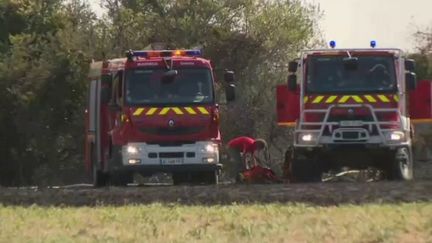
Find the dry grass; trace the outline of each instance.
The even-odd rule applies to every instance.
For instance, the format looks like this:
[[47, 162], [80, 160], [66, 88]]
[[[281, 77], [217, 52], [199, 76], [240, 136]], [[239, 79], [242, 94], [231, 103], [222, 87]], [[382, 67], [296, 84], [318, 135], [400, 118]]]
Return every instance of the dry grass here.
[[156, 204], [144, 206], [63, 208], [55, 207], [0, 207], [0, 242], [432, 242], [432, 203], [412, 203], [393, 205], [378, 205], [319, 207], [303, 205], [276, 204], [256, 205], [204, 206], [189, 206]]

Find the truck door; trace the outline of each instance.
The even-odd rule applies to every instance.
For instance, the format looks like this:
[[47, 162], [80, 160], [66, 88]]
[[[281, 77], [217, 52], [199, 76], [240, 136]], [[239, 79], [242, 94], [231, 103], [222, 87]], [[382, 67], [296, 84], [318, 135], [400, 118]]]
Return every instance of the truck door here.
[[94, 154], [96, 154], [97, 144], [96, 146], [97, 140], [97, 110], [98, 102], [97, 100], [98, 84], [97, 80], [92, 80], [90, 83], [88, 93], [88, 98], [85, 117], [86, 123], [86, 128], [85, 151], [85, 166], [89, 172], [92, 165], [95, 161]]
[[299, 118], [300, 106], [300, 100], [299, 91], [292, 91], [288, 90], [288, 88], [286, 84], [282, 85], [278, 85], [276, 88], [276, 97], [277, 103], [276, 102], [277, 115], [277, 119], [278, 125], [285, 126], [295, 126], [295, 121]]
[[409, 110], [410, 116], [413, 122], [432, 122], [432, 80], [422, 80], [419, 81], [415, 90], [410, 91], [409, 98]]

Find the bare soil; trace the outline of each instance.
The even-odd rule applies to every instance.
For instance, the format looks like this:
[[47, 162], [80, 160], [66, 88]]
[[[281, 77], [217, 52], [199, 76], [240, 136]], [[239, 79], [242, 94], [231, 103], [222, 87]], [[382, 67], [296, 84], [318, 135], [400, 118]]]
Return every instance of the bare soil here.
[[[358, 204], [373, 203], [427, 202], [432, 201], [432, 161], [425, 160], [415, 162], [415, 181], [401, 182], [379, 181], [370, 182], [349, 172], [343, 177], [322, 183], [300, 184], [273, 184], [251, 185], [231, 184], [212, 186], [193, 186], [189, 185], [179, 186], [165, 185], [93, 188], [89, 185], [76, 185], [60, 187], [38, 187], [10, 188], [0, 187], [0, 204], [8, 205], [70, 206], [124, 205], [133, 204], [172, 203], [191, 205], [201, 205], [266, 203], [285, 203], [289, 202], [319, 205]], [[160, 181], [147, 181], [151, 183], [160, 183]]]
[[156, 203], [175, 203], [191, 205], [201, 204], [206, 205], [241, 203], [284, 203], [288, 202], [313, 204], [318, 205], [358, 204], [371, 203], [427, 202], [432, 201], [432, 181], [392, 182], [381, 181], [369, 183], [348, 183], [344, 182], [332, 183], [296, 184], [240, 185], [194, 186], [152, 186], [130, 187], [112, 187], [97, 189], [87, 187], [42, 189], [38, 188], [0, 188], [0, 204], [7, 205], [24, 205], [57, 206], [86, 206], [109, 205], [145, 204]]

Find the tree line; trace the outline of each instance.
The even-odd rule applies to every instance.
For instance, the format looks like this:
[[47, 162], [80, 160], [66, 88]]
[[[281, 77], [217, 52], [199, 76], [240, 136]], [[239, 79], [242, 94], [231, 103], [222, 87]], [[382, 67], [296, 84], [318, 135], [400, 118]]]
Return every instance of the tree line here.
[[[84, 121], [83, 117], [86, 101], [88, 67], [91, 61], [123, 56], [127, 49], [142, 49], [152, 43], [161, 42], [167, 43], [171, 48], [202, 48], [205, 57], [212, 60], [216, 68], [216, 75], [219, 80], [225, 68], [236, 71], [238, 100], [230, 106], [221, 106], [222, 131], [225, 141], [239, 135], [246, 135], [268, 139], [274, 160], [281, 160], [281, 156], [287, 145], [290, 131], [276, 126], [274, 85], [286, 81], [288, 61], [296, 57], [300, 50], [323, 44], [318, 24], [321, 14], [318, 6], [298, 0], [143, 0], [100, 0], [106, 12], [103, 16], [97, 15], [86, 0], [0, 0], [0, 185], [61, 184], [82, 181], [85, 177], [83, 162]], [[430, 60], [431, 34], [425, 34], [430, 39], [422, 40], [422, 48], [414, 57], [419, 60]], [[427, 62], [427, 69], [420, 75], [429, 76], [432, 70]]]

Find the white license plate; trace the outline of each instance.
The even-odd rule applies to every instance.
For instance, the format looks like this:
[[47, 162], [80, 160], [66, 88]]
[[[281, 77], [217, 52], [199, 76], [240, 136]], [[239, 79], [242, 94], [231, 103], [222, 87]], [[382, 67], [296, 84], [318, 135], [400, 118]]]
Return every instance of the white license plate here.
[[183, 164], [183, 158], [167, 158], [163, 159], [160, 159], [161, 164], [166, 165], [172, 165], [179, 164]]
[[354, 120], [353, 121], [349, 120], [347, 121], [340, 121], [340, 126], [347, 127], [351, 127], [362, 126], [363, 124], [363, 122], [362, 121], [358, 121]]

